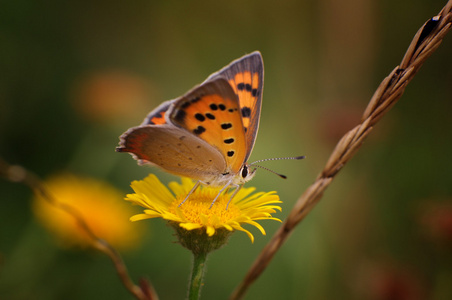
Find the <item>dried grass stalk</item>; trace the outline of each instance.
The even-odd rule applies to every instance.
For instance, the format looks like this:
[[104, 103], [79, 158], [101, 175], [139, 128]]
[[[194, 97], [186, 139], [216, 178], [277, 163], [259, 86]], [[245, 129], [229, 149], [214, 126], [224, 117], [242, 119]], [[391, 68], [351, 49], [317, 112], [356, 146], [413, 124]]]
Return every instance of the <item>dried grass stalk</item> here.
[[158, 297], [152, 285], [147, 281], [142, 279], [139, 286], [134, 284], [120, 255], [115, 248], [106, 241], [96, 236], [78, 210], [72, 206], [58, 201], [44, 185], [37, 176], [20, 166], [11, 165], [5, 161], [0, 156], [0, 176], [12, 182], [22, 183], [30, 188], [34, 192], [36, 196], [40, 196], [50, 204], [72, 216], [79, 227], [91, 238], [93, 247], [107, 255], [111, 260], [122, 283], [129, 292], [138, 300], [158, 300]]
[[452, 14], [452, 0], [450, 0], [438, 15], [427, 21], [417, 32], [407, 50], [401, 62], [381, 83], [372, 97], [362, 116], [361, 123], [344, 135], [334, 149], [324, 168], [315, 181], [301, 196], [295, 204], [288, 217], [257, 258], [243, 280], [233, 293], [229, 299], [241, 299], [249, 287], [261, 274], [293, 230], [304, 218], [321, 198], [325, 190], [329, 185], [334, 177], [353, 156], [360, 147], [372, 128], [392, 107], [401, 97], [407, 85], [418, 71], [427, 58], [438, 48], [451, 26]]

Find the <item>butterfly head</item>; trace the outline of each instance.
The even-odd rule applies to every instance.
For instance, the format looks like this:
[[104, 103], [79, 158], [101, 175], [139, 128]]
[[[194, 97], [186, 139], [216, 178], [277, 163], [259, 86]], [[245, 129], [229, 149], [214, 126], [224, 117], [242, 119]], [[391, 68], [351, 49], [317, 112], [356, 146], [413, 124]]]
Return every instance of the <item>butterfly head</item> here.
[[249, 164], [245, 163], [240, 170], [239, 175], [240, 185], [249, 181], [255, 176], [256, 168], [251, 169]]

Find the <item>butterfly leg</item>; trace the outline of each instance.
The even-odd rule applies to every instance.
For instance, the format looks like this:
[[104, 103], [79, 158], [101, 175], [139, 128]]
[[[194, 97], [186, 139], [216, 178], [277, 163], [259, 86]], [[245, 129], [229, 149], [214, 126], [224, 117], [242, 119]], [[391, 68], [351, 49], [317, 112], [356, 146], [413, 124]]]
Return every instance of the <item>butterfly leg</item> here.
[[223, 191], [231, 185], [231, 181], [229, 182], [219, 191], [217, 195], [212, 202], [209, 208], [210, 210], [218, 198], [223, 192]]
[[200, 183], [199, 179], [194, 186], [190, 191], [185, 198], [178, 206], [179, 207], [184, 203], [195, 190], [199, 187]]
[[227, 210], [230, 203], [234, 197], [239, 191], [242, 187], [244, 185], [235, 185], [236, 188], [234, 192], [231, 196], [227, 204], [226, 209]]

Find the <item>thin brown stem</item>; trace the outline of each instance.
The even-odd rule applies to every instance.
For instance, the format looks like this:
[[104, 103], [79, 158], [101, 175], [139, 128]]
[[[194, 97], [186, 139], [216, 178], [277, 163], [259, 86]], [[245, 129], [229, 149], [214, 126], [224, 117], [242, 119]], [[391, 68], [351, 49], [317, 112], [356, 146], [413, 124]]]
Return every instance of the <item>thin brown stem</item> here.
[[141, 287], [134, 284], [129, 275], [126, 267], [119, 253], [106, 241], [96, 236], [78, 210], [72, 206], [61, 202], [52, 195], [35, 175], [24, 168], [20, 166], [7, 164], [7, 162], [0, 158], [0, 176], [12, 182], [21, 183], [32, 189], [35, 194], [41, 197], [54, 206], [72, 216], [75, 220], [80, 228], [91, 238], [93, 247], [110, 257], [121, 281], [125, 287], [136, 299], [143, 300], [157, 300], [158, 297], [150, 284], [146, 282], [141, 284]]
[[452, 0], [450, 0], [438, 15], [429, 20], [418, 30], [401, 62], [381, 83], [375, 92], [363, 114], [361, 123], [344, 135], [334, 149], [324, 168], [320, 173], [315, 181], [302, 195], [295, 204], [288, 217], [256, 259], [243, 280], [231, 295], [230, 299], [242, 299], [249, 287], [262, 273], [293, 230], [313, 208], [321, 198], [324, 192], [335, 176], [354, 155], [358, 150], [374, 125], [384, 116], [401, 97], [407, 85], [413, 78], [427, 58], [438, 48], [451, 26], [452, 14]]

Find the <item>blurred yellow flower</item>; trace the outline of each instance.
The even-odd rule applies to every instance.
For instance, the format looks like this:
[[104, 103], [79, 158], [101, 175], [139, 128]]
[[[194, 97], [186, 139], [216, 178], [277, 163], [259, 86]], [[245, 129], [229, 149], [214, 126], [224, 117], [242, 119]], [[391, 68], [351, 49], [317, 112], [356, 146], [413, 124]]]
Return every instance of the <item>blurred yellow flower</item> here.
[[265, 236], [265, 230], [256, 220], [280, 220], [271, 216], [278, 210], [282, 210], [276, 203], [282, 203], [274, 192], [261, 192], [252, 194], [256, 188], [242, 188], [232, 200], [226, 210], [226, 206], [231, 197], [231, 193], [223, 193], [217, 200], [214, 205], [210, 208], [212, 201], [221, 189], [207, 186], [200, 186], [180, 207], [179, 205], [185, 198], [195, 183], [190, 179], [181, 177], [181, 183], [172, 182], [168, 185], [172, 192], [165, 186], [152, 174], [140, 181], [133, 181], [131, 185], [136, 194], [127, 194], [126, 200], [145, 208], [144, 213], [133, 216], [130, 220], [135, 221], [151, 218], [160, 217], [174, 223], [187, 230], [204, 229], [208, 236], [213, 236], [218, 230], [225, 229], [231, 232], [237, 230], [245, 232], [253, 243], [254, 237], [249, 231], [242, 227], [242, 224], [249, 224], [257, 227]]
[[[76, 209], [96, 236], [107, 241], [114, 247], [121, 250], [129, 250], [137, 246], [143, 233], [143, 228], [129, 221], [128, 216], [133, 213], [133, 209], [122, 201], [123, 193], [107, 183], [99, 180], [67, 174], [60, 174], [50, 178], [44, 183], [51, 195], [58, 203], [72, 207]], [[41, 197], [36, 196], [33, 200], [33, 211], [39, 221], [65, 246], [79, 246], [83, 247], [90, 246], [93, 241], [70, 214], [56, 207]]]

